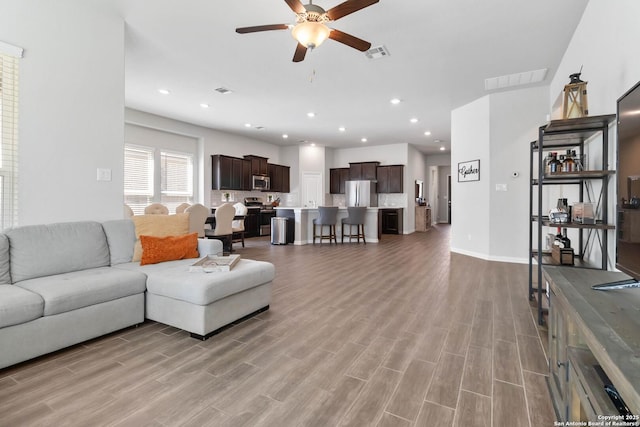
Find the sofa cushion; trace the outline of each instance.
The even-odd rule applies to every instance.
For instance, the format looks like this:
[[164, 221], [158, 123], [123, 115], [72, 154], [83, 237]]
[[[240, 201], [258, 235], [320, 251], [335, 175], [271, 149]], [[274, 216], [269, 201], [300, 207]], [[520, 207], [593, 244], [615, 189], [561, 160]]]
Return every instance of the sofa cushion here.
[[143, 265], [183, 259], [196, 258], [200, 255], [197, 250], [198, 244], [198, 233], [192, 233], [188, 235], [159, 237], [140, 235], [141, 246], [143, 250], [140, 264]]
[[111, 267], [101, 267], [92, 269], [55, 275], [22, 281], [14, 285], [35, 293], [41, 296], [44, 301], [44, 315], [47, 316], [70, 311], [76, 309], [106, 302], [132, 295], [139, 294], [145, 291], [146, 276], [138, 272], [124, 270]]
[[4, 234], [0, 234], [0, 284], [11, 284], [10, 265], [10, 260], [9, 251], [10, 247], [8, 237]]
[[133, 258], [134, 246], [136, 241], [135, 228], [134, 222], [130, 219], [122, 219], [103, 222], [102, 225], [107, 238], [110, 255], [110, 264], [114, 265], [127, 262], [131, 262]]
[[12, 228], [6, 231], [10, 244], [10, 260], [11, 276], [14, 283], [29, 279], [99, 267], [108, 266], [110, 261], [106, 237], [101, 224], [97, 222], [71, 222], [45, 225], [35, 225]]
[[157, 237], [174, 236], [188, 234], [189, 230], [189, 213], [182, 213], [173, 215], [137, 215], [131, 218], [135, 225], [135, 231], [137, 240], [134, 249], [134, 253], [132, 261], [141, 261], [142, 249], [139, 239], [140, 235], [154, 236]]
[[189, 272], [189, 267], [196, 261], [191, 259], [141, 266], [137, 263], [121, 264], [115, 267], [142, 272], [147, 275], [147, 292], [203, 306], [229, 296], [257, 286], [271, 282], [275, 275], [275, 269], [272, 263], [260, 261], [241, 259], [235, 267], [229, 272], [216, 272], [212, 273], [196, 272]]
[[23, 323], [36, 319], [43, 316], [44, 305], [44, 301], [41, 296], [29, 291], [13, 285], [0, 285], [0, 328], [6, 327]]

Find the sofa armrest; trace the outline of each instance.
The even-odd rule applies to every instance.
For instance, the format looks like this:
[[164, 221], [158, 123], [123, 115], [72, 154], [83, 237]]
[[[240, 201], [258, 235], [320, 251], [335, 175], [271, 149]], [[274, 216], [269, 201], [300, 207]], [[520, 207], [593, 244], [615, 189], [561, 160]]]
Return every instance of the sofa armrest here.
[[198, 238], [198, 250], [200, 257], [203, 257], [210, 254], [222, 255], [223, 251], [223, 245], [221, 241], [216, 239]]

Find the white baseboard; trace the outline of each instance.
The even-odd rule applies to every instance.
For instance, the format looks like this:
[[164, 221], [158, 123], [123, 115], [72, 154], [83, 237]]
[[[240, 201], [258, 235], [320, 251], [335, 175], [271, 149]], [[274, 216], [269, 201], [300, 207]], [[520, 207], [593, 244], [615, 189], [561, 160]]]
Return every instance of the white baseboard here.
[[490, 261], [523, 264], [528, 264], [528, 259], [526, 258], [507, 257], [497, 256], [487, 255], [489, 254], [475, 252], [457, 248], [451, 247], [450, 250], [452, 252], [485, 260]]

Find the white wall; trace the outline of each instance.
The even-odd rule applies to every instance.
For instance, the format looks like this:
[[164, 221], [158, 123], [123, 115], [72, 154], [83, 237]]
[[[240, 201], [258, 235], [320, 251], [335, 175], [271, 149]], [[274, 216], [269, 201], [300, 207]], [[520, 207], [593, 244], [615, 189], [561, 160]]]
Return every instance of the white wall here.
[[[588, 5], [566, 51], [550, 86], [549, 103], [553, 105], [568, 80], [569, 74], [576, 72], [583, 66], [582, 79], [588, 82], [589, 115], [611, 114], [616, 113], [616, 100], [640, 80], [640, 55], [637, 54], [640, 37], [640, 27], [637, 20], [640, 15], [640, 3], [636, 0], [617, 0], [612, 2], [604, 0], [590, 0]], [[609, 132], [610, 147], [609, 154], [610, 169], [616, 169], [616, 150], [615, 125]], [[609, 231], [609, 267], [613, 268], [615, 257], [615, 231]], [[611, 179], [610, 188], [609, 218], [615, 218], [615, 179]]]
[[[490, 227], [490, 184], [489, 177], [491, 168], [490, 159], [490, 148], [491, 144], [490, 125], [491, 121], [490, 110], [490, 97], [486, 96], [452, 111], [451, 140], [452, 190], [452, 209], [451, 250], [460, 253], [485, 258], [489, 255]], [[457, 183], [457, 163], [480, 159], [480, 181]]]
[[[24, 57], [20, 62], [19, 130], [19, 183], [18, 216], [20, 225], [89, 219], [102, 220], [122, 217], [123, 189], [124, 79], [124, 23], [110, 0], [97, 0], [82, 2], [70, 0], [45, 1], [27, 0], [3, 0], [0, 15], [0, 40], [24, 48]], [[96, 168], [111, 168], [112, 181], [96, 181]]]
[[[485, 176], [489, 181], [490, 207], [490, 234], [489, 259], [494, 260], [528, 263], [529, 213], [529, 173], [530, 169], [529, 150], [531, 141], [536, 140], [539, 126], [545, 123], [548, 110], [548, 87], [538, 87], [494, 94], [490, 98], [491, 119], [490, 176]], [[496, 185], [506, 185], [507, 191], [497, 191]], [[512, 177], [514, 172], [519, 174], [517, 178]]]
[[[452, 250], [489, 259], [522, 262], [528, 262], [528, 183], [528, 141], [536, 139], [535, 127], [546, 123], [546, 113], [557, 119], [561, 113], [559, 101], [564, 86], [569, 80], [568, 76], [584, 66], [582, 78], [588, 82], [589, 112], [594, 115], [615, 113], [617, 99], [640, 79], [640, 56], [635, 54], [640, 34], [637, 18], [640, 14], [640, 2], [633, 0], [618, 0], [614, 2], [603, 0], [591, 0], [586, 9], [553, 79], [545, 94], [536, 89], [500, 93], [479, 99], [452, 112], [452, 166], [463, 160], [481, 158], [481, 182], [485, 181], [488, 186], [476, 185], [477, 193], [469, 183], [458, 184], [454, 178], [453, 202]], [[610, 146], [610, 167], [615, 168], [615, 142]], [[495, 184], [506, 184], [509, 189], [504, 193], [495, 191]], [[520, 177], [514, 180], [507, 175], [515, 169], [519, 169]], [[478, 120], [485, 120], [489, 133], [489, 145], [484, 138], [487, 130]], [[614, 253], [614, 232], [610, 232], [610, 253]], [[486, 245], [473, 242], [478, 235], [487, 241]], [[614, 197], [610, 197], [609, 213], [612, 218]], [[610, 133], [610, 141], [615, 141], [615, 128]], [[479, 224], [490, 224], [487, 233]], [[475, 132], [480, 138], [475, 142], [471, 142]], [[589, 153], [593, 157], [599, 156], [597, 151]]]

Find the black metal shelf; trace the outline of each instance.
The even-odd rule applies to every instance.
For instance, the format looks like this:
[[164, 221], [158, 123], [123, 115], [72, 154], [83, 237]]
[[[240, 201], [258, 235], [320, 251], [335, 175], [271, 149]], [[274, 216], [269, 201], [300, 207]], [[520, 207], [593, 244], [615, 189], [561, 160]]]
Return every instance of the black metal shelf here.
[[[574, 266], [579, 267], [606, 270], [608, 262], [608, 232], [615, 229], [614, 225], [609, 224], [608, 215], [608, 179], [616, 173], [608, 168], [608, 128], [617, 119], [615, 114], [604, 115], [562, 120], [553, 120], [538, 129], [538, 140], [530, 143], [530, 206], [531, 216], [529, 235], [530, 252], [529, 263], [529, 298], [537, 298], [539, 324], [543, 324], [545, 311], [543, 305], [542, 272], [544, 265], [558, 265], [551, 257], [551, 253], [543, 251], [543, 227], [556, 227], [578, 229], [577, 253], [574, 257]], [[578, 202], [589, 202], [589, 192], [584, 189], [592, 180], [601, 180], [600, 199], [602, 210], [601, 219], [595, 224], [561, 223], [552, 222], [542, 211], [544, 187], [550, 185], [573, 185], [579, 188]], [[587, 170], [576, 172], [545, 173], [543, 152], [564, 149], [572, 149], [577, 147], [582, 156], [585, 146], [594, 142], [596, 136], [601, 136], [602, 152], [602, 161], [598, 170]], [[601, 255], [600, 266], [584, 261], [585, 246], [594, 242], [589, 239], [596, 233]], [[534, 288], [534, 262], [537, 262], [537, 286]], [[534, 209], [534, 200], [538, 201]], [[583, 235], [586, 231], [587, 239]]]
[[[611, 230], [616, 229], [615, 225], [611, 224], [605, 224], [603, 221], [599, 220], [594, 224], [586, 224], [571, 222], [560, 222], [560, 223], [551, 221], [548, 217], [543, 216], [541, 221], [543, 226], [550, 227], [556, 227], [578, 229], [590, 229]], [[533, 222], [538, 222], [539, 220], [538, 216], [532, 214], [531, 218]]]

